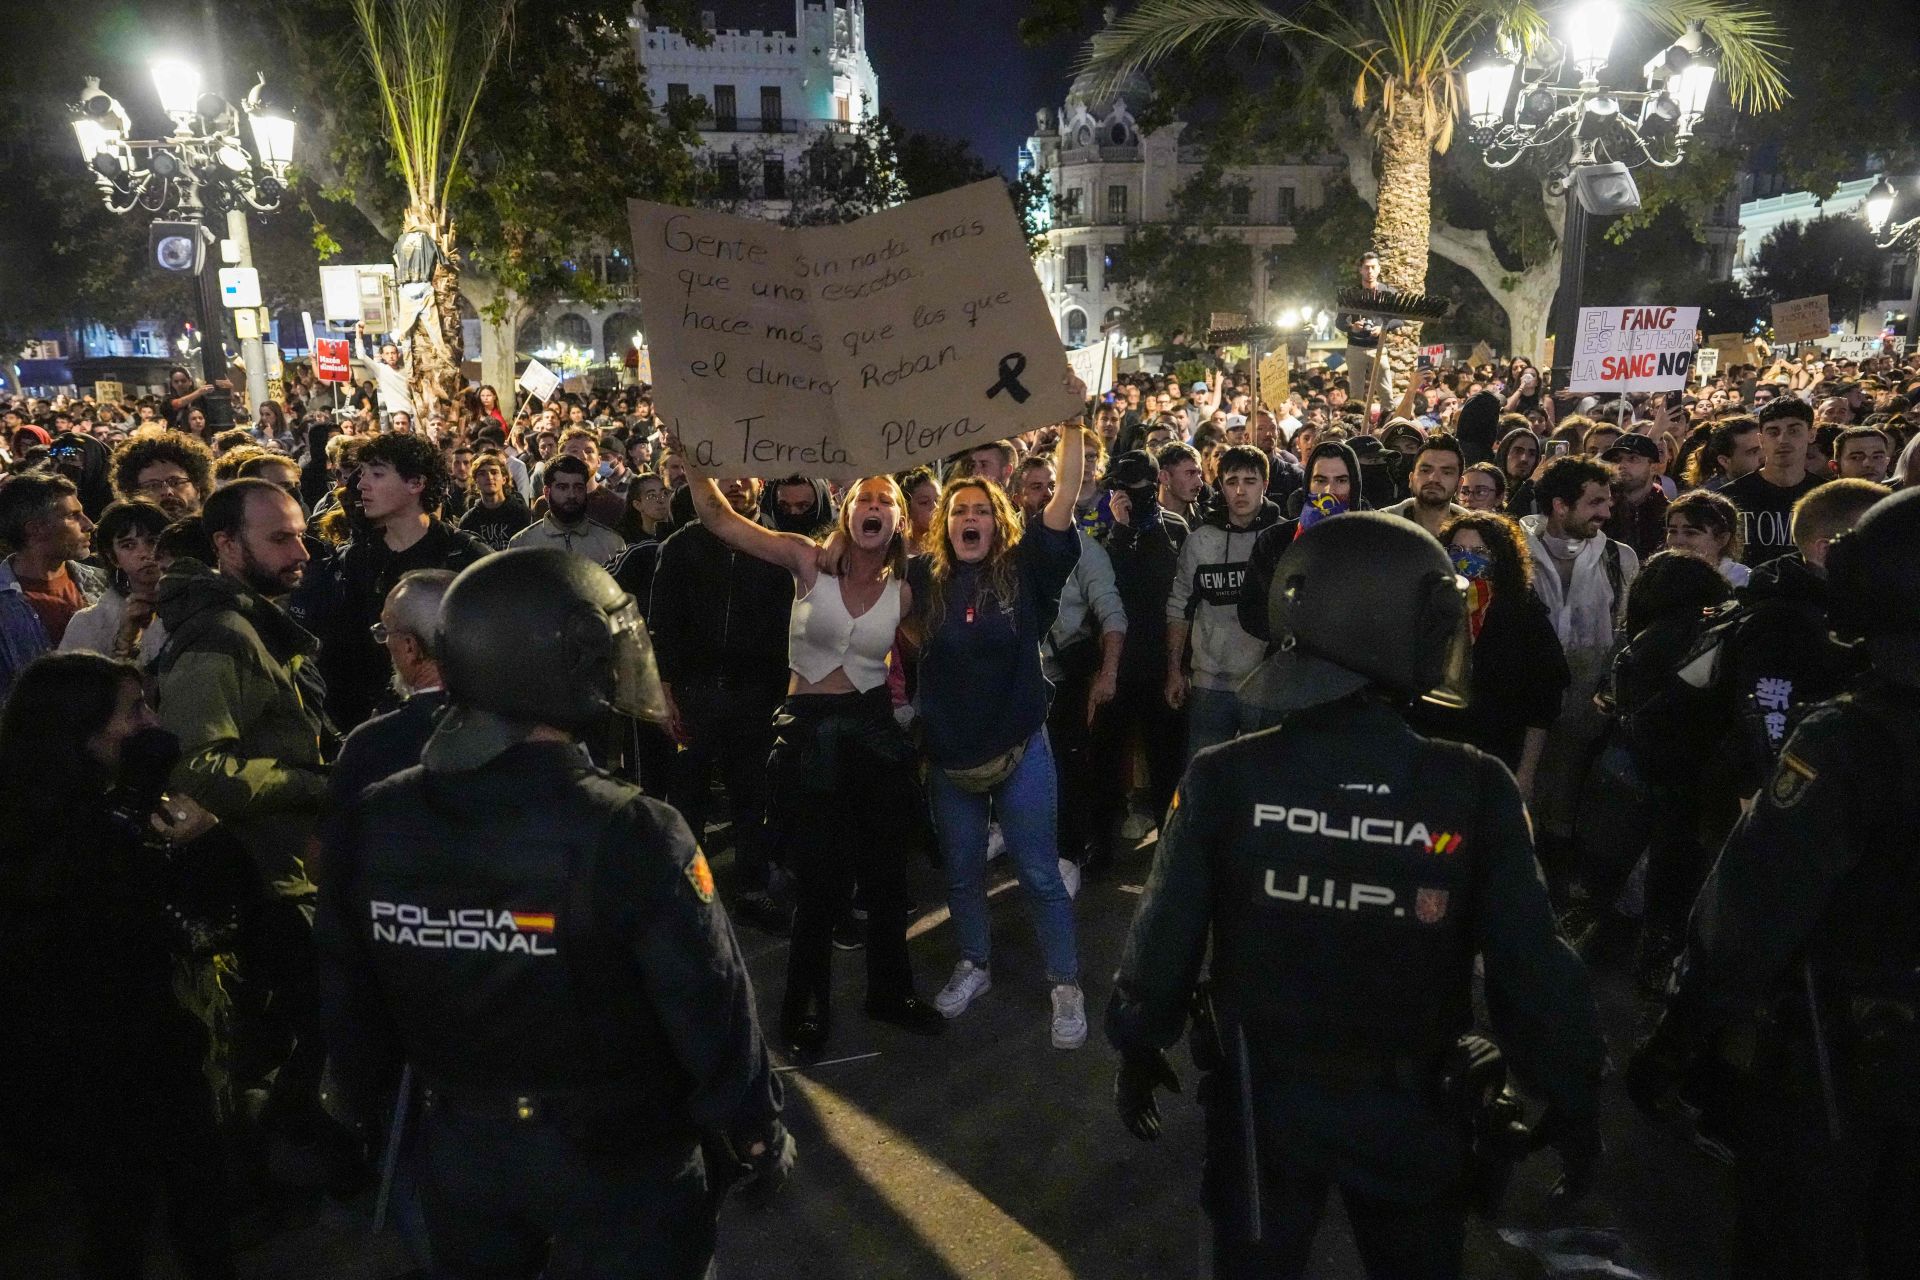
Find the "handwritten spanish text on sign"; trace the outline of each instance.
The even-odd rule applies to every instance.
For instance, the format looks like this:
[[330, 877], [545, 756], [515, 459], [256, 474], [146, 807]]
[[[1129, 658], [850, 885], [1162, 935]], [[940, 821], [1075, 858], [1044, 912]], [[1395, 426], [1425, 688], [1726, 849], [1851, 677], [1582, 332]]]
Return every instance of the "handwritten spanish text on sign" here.
[[990, 179], [838, 226], [787, 229], [759, 220], [637, 201], [629, 203], [637, 268], [660, 407], [697, 463], [720, 475], [809, 475], [842, 478], [895, 471], [1081, 414], [1083, 401], [1067, 389], [1062, 346], [1002, 182]]
[[1819, 295], [1810, 297], [1774, 303], [1772, 307], [1772, 322], [1775, 342], [1786, 343], [1817, 340], [1827, 336], [1831, 328], [1828, 295]]
[[1694, 357], [1698, 308], [1650, 307], [1581, 308], [1575, 338], [1569, 389], [1576, 392], [1599, 393], [1657, 392], [1679, 390], [1685, 387]]

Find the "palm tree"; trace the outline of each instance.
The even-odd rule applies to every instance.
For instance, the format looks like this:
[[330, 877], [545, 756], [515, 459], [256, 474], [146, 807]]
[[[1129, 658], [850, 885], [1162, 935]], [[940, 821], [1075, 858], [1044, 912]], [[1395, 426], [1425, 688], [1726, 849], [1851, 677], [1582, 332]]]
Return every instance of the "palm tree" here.
[[[1431, 231], [1431, 158], [1448, 150], [1462, 102], [1462, 68], [1478, 46], [1498, 39], [1526, 51], [1544, 42], [1557, 7], [1526, 0], [1310, 0], [1292, 5], [1266, 0], [1145, 0], [1090, 39], [1082, 68], [1110, 85], [1175, 55], [1248, 38], [1278, 40], [1301, 62], [1314, 66], [1343, 87], [1351, 75], [1351, 106], [1364, 114], [1378, 168], [1373, 247], [1380, 256], [1383, 282], [1399, 291], [1420, 292], [1425, 288]], [[1626, 0], [1623, 9], [1675, 38], [1696, 21], [1720, 49], [1722, 73], [1736, 107], [1774, 109], [1787, 97], [1780, 67], [1778, 29], [1770, 15], [1738, 0]], [[1410, 366], [1419, 339], [1416, 325], [1395, 332], [1394, 364]]]
[[398, 337], [411, 356], [414, 403], [423, 410], [434, 401], [450, 402], [462, 384], [460, 367], [464, 352], [459, 296], [459, 251], [448, 202], [457, 187], [462, 152], [487, 75], [512, 26], [516, 0], [350, 0], [366, 63], [372, 74], [396, 169], [408, 198], [401, 220], [401, 244], [420, 236], [432, 245], [431, 304], [414, 314]]

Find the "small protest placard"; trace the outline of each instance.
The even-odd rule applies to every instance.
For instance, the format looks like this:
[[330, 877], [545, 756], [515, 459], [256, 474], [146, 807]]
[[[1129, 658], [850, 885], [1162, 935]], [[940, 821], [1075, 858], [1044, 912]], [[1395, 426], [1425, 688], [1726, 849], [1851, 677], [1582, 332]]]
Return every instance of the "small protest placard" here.
[[314, 372], [318, 381], [351, 382], [351, 351], [349, 341], [343, 338], [316, 338], [314, 344]]
[[1772, 309], [1772, 323], [1776, 342], [1787, 343], [1818, 340], [1827, 336], [1830, 329], [1829, 303], [1827, 294], [1774, 303]]
[[518, 379], [518, 386], [533, 398], [544, 402], [550, 399], [560, 383], [560, 375], [542, 364], [539, 360], [530, 358], [527, 366]]
[[1720, 356], [1720, 349], [1711, 346], [1695, 351], [1695, 371], [1701, 379], [1711, 378], [1717, 374]]
[[1474, 368], [1493, 363], [1496, 354], [1491, 346], [1483, 340], [1476, 343], [1469, 357], [1469, 364]]
[[1736, 364], [1757, 364], [1757, 355], [1751, 342], [1744, 333], [1721, 333], [1707, 336], [1707, 345], [1719, 352], [1719, 369], [1729, 369]]
[[1570, 366], [1569, 390], [1585, 393], [1621, 393], [1683, 390], [1692, 369], [1699, 309], [1664, 306], [1581, 308]]
[[94, 383], [93, 396], [97, 405], [116, 404], [124, 401], [126, 397], [124, 384], [118, 381], [102, 380]]
[[1112, 340], [1110, 334], [1097, 344], [1066, 352], [1069, 366], [1085, 384], [1091, 394], [1098, 395], [1108, 390], [1111, 384], [1111, 352]]
[[635, 347], [635, 360], [634, 365], [636, 382], [650, 384], [654, 381], [650, 349], [645, 346]]
[[1289, 392], [1290, 367], [1286, 351], [1275, 351], [1262, 358], [1258, 370], [1258, 392], [1261, 403], [1278, 418], [1284, 414]]
[[1445, 344], [1424, 345], [1420, 350], [1419, 361], [1419, 367], [1432, 369], [1439, 366], [1445, 362], [1446, 348]]
[[1002, 181], [987, 180], [840, 225], [789, 229], [762, 220], [638, 201], [630, 202], [637, 277], [647, 316], [659, 405], [697, 464], [723, 476], [805, 474], [827, 478], [852, 478], [901, 469], [1078, 416], [1085, 405], [1069, 388], [1059, 336]]

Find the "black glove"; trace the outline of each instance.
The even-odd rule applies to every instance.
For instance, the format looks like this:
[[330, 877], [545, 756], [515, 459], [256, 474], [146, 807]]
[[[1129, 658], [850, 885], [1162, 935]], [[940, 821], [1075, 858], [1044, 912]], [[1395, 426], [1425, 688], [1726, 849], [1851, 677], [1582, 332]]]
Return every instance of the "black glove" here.
[[1690, 1071], [1697, 1052], [1696, 1045], [1677, 1031], [1674, 1019], [1664, 1017], [1652, 1035], [1630, 1058], [1624, 1073], [1624, 1083], [1630, 1098], [1644, 1115], [1658, 1123], [1668, 1123], [1678, 1104], [1678, 1094]]
[[765, 1208], [789, 1178], [796, 1160], [796, 1143], [777, 1119], [765, 1137], [741, 1152], [747, 1161], [746, 1172], [735, 1190], [743, 1202], [756, 1209]]
[[1536, 1146], [1550, 1146], [1558, 1152], [1562, 1165], [1562, 1177], [1549, 1195], [1554, 1204], [1569, 1204], [1584, 1197], [1592, 1188], [1604, 1149], [1597, 1112], [1576, 1118], [1550, 1107], [1533, 1131]]
[[1160, 1117], [1154, 1090], [1162, 1085], [1176, 1094], [1182, 1090], [1179, 1076], [1164, 1052], [1156, 1049], [1125, 1054], [1115, 1082], [1115, 1101], [1124, 1124], [1135, 1137], [1144, 1140], [1156, 1140], [1160, 1132]]

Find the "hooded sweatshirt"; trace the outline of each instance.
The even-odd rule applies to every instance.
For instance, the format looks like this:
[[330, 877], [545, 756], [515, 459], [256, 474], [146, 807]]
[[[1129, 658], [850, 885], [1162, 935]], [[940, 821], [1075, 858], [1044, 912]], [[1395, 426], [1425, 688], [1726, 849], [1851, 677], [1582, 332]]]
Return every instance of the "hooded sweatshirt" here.
[[[1532, 515], [1520, 521], [1534, 562], [1533, 589], [1546, 606], [1566, 656], [1576, 689], [1592, 689], [1609, 665], [1614, 644], [1616, 625], [1624, 610], [1625, 598], [1640, 565], [1634, 550], [1599, 533], [1575, 544], [1571, 571], [1564, 583], [1554, 560], [1544, 517]], [[1618, 587], [1607, 560], [1617, 555]]]
[[1233, 690], [1265, 658], [1265, 639], [1249, 634], [1239, 623], [1238, 604], [1253, 548], [1262, 531], [1280, 524], [1280, 510], [1274, 502], [1263, 500], [1246, 528], [1231, 527], [1224, 502], [1216, 503], [1183, 544], [1166, 611], [1169, 623], [1190, 623], [1189, 646], [1194, 685], [1204, 688]]
[[[1272, 580], [1279, 560], [1300, 530], [1299, 510], [1303, 510], [1308, 490], [1303, 488], [1296, 496], [1301, 502], [1291, 517], [1266, 527], [1255, 540], [1235, 605], [1240, 627], [1247, 634], [1264, 644], [1277, 639], [1269, 634], [1269, 597]], [[1349, 510], [1371, 510], [1362, 490], [1359, 460], [1352, 448], [1343, 441], [1321, 441], [1308, 454], [1304, 467], [1310, 485], [1314, 461], [1324, 457], [1338, 457], [1345, 462], [1353, 482]]]

